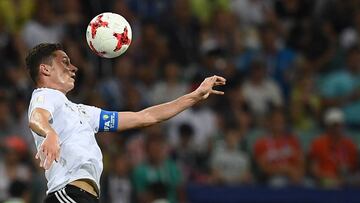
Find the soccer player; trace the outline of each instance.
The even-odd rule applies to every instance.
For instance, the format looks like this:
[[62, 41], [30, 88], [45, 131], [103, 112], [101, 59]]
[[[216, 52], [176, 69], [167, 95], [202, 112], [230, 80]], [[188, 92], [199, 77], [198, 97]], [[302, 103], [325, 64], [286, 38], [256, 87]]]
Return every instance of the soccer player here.
[[152, 125], [168, 119], [206, 98], [211, 94], [225, 94], [221, 91], [213, 90], [214, 86], [225, 84], [226, 80], [219, 76], [207, 77], [196, 90], [170, 102], [150, 107], [138, 112], [110, 112], [95, 107], [82, 104], [75, 104], [67, 99], [66, 94], [73, 89], [77, 68], [71, 64], [70, 60], [59, 44], [43, 43], [33, 48], [29, 53], [26, 59], [26, 64], [31, 77], [35, 84], [36, 88], [33, 92], [28, 112], [30, 128], [34, 137], [38, 151], [35, 158], [40, 159], [40, 166], [44, 168], [48, 189], [44, 203], [53, 202], [67, 203], [82, 202], [99, 202], [99, 182], [103, 167], [101, 151], [95, 139], [95, 133], [106, 131], [113, 132]]

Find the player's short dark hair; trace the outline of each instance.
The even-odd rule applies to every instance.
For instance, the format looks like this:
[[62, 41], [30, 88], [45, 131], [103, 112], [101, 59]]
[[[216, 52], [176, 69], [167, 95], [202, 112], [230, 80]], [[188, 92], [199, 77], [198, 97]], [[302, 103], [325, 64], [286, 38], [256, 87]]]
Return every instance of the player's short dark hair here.
[[38, 79], [39, 73], [39, 65], [43, 63], [51, 65], [52, 60], [51, 60], [55, 51], [59, 50], [63, 50], [63, 47], [58, 43], [41, 43], [31, 49], [28, 54], [26, 58], [26, 67], [29, 73], [31, 78], [36, 85]]

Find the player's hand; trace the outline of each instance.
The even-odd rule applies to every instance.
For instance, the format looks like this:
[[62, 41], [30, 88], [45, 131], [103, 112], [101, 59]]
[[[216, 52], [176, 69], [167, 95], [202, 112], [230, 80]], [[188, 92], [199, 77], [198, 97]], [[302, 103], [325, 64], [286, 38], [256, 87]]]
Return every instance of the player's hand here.
[[39, 149], [35, 157], [36, 159], [40, 159], [40, 167], [42, 167], [47, 170], [48, 169], [50, 168], [54, 160], [57, 161], [59, 161], [60, 153], [60, 147], [58, 137], [59, 136], [55, 133], [49, 133], [44, 140]]
[[195, 91], [196, 94], [202, 99], [206, 99], [211, 94], [223, 95], [225, 93], [222, 91], [214, 90], [213, 87], [223, 85], [225, 85], [226, 81], [226, 79], [222, 77], [214, 75], [214, 76], [206, 78]]

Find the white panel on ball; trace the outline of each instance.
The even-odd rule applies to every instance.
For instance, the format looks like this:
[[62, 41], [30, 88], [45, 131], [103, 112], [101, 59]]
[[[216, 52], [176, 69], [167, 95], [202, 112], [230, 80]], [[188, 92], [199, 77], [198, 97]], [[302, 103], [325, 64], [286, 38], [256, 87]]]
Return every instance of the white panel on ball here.
[[105, 58], [114, 58], [119, 56], [123, 54], [127, 50], [131, 43], [132, 37], [132, 30], [130, 25], [125, 18], [118, 14], [108, 12], [102, 13], [94, 17], [90, 22], [87, 28], [86, 35], [87, 42], [91, 50], [98, 55]]

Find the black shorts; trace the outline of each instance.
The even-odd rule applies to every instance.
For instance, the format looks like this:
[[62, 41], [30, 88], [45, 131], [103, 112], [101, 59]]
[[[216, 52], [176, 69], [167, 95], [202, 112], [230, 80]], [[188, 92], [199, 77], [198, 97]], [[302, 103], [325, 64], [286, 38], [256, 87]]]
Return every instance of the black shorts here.
[[71, 185], [67, 185], [67, 186], [55, 192], [49, 193], [46, 197], [44, 201], [44, 203], [99, 203], [99, 198], [90, 193], [87, 192], [75, 186]]

